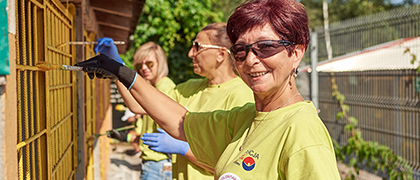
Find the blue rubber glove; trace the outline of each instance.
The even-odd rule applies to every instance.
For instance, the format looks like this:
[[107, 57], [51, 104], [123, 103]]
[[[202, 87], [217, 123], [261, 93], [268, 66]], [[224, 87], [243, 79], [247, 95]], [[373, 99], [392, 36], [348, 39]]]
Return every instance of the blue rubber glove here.
[[125, 65], [125, 64], [122, 60], [119, 55], [118, 50], [115, 44], [114, 45], [114, 41], [112, 38], [104, 37], [105, 38], [100, 38], [95, 42], [98, 42], [98, 44], [95, 44], [94, 49], [94, 51], [97, 55], [98, 51], [100, 54], [104, 54], [113, 59], [121, 64]]
[[160, 133], [144, 133], [142, 137], [141, 136], [141, 140], [143, 140], [143, 144], [148, 145], [151, 150], [164, 153], [175, 154], [180, 154], [184, 156], [187, 152], [189, 148], [189, 144], [187, 142], [179, 140], [176, 139], [167, 134], [163, 129], [162, 129], [157, 128]]

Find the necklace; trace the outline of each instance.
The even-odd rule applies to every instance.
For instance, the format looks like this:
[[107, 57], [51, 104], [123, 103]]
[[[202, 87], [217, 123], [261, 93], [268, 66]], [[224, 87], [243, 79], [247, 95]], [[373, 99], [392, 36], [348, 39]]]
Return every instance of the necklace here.
[[289, 102], [290, 101], [295, 97], [301, 94], [299, 93], [297, 94], [296, 94], [289, 99], [285, 102], [279, 106], [273, 109], [267, 113], [264, 117], [257, 125], [253, 130], [253, 131], [246, 136], [241, 146], [240, 147], [240, 151], [242, 150], [245, 143], [249, 136], [251, 136], [251, 135], [258, 127], [269, 114], [273, 111], [278, 109]]

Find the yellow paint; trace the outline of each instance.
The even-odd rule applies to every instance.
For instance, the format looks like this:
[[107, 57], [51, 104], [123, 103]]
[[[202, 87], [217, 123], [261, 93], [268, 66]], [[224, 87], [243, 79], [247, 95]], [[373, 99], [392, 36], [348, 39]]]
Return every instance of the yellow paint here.
[[45, 71], [52, 70], [69, 70], [78, 71], [82, 71], [82, 67], [75, 66], [71, 66], [58, 64], [40, 63], [39, 63], [35, 66], [39, 68], [39, 70]]
[[[61, 46], [58, 45], [76, 40], [73, 24], [74, 7], [71, 5], [63, 6], [59, 0], [45, 0], [41, 1], [27, 0], [16, 0], [16, 20], [18, 25], [16, 36], [16, 79], [17, 87], [16, 91], [17, 97], [17, 138], [16, 149], [18, 153], [17, 162], [18, 175], [15, 179], [74, 179], [77, 162], [77, 131], [76, 73], [72, 71], [62, 71], [73, 67], [67, 65], [75, 64], [75, 45]], [[105, 107], [109, 107], [109, 80], [91, 80], [85, 75], [84, 84], [84, 109], [85, 119], [79, 121], [84, 123], [84, 137], [87, 143], [84, 150], [85, 156], [84, 163], [89, 168], [85, 170], [89, 176], [85, 179], [92, 179], [95, 171], [103, 171], [104, 163], [98, 169], [94, 169], [93, 150], [93, 143], [89, 142], [89, 137], [94, 134], [99, 133], [96, 126], [105, 118]], [[95, 56], [92, 45], [85, 45], [85, 51], [86, 59]], [[85, 41], [96, 41], [95, 34], [85, 32]]]
[[[53, 47], [61, 41], [69, 41], [73, 39], [72, 34], [73, 15], [63, 12], [64, 8], [58, 0], [33, 1], [29, 0], [16, 0], [16, 20], [18, 25], [16, 39], [16, 70], [18, 110], [18, 141], [15, 148], [19, 151], [18, 159], [18, 174], [16, 178], [23, 179], [68, 179], [73, 176], [75, 171], [73, 163], [75, 147], [76, 139], [69, 135], [73, 134], [77, 128], [73, 124], [76, 109], [73, 107], [72, 92], [74, 85], [75, 73], [67, 71], [47, 71], [56, 68], [54, 64], [73, 64], [75, 60], [71, 57], [74, 52], [71, 48], [67, 47], [59, 49]], [[44, 63], [53, 65], [48, 68]]]

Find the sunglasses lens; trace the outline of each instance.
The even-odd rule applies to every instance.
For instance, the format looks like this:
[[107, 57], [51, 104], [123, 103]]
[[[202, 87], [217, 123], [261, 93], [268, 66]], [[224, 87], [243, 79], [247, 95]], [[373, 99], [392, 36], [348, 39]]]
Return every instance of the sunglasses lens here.
[[269, 41], [262, 41], [255, 43], [252, 47], [254, 51], [254, 52], [258, 53], [256, 55], [261, 58], [267, 58], [272, 56], [284, 50], [285, 48], [285, 46], [284, 45], [277, 42]]
[[145, 63], [148, 68], [152, 68], [154, 65], [154, 63], [152, 62], [145, 62]]
[[248, 54], [249, 49], [253, 50], [252, 51], [257, 57], [262, 58], [267, 58], [272, 56], [286, 49], [286, 46], [291, 46], [291, 43], [287, 41], [267, 40], [263, 40], [265, 41], [259, 41], [252, 44], [247, 45], [239, 44], [232, 46], [230, 49], [233, 55], [234, 60], [239, 61], [244, 61], [246, 58]]
[[[143, 64], [143, 63], [137, 63], [139, 64], [135, 64], [134, 67], [138, 72], [141, 68], [142, 70]], [[149, 61], [144, 63], [144, 64], [149, 68], [152, 68], [154, 66], [154, 62]]]
[[135, 63], [134, 67], [136, 71], [138, 71], [142, 68], [142, 64], [140, 63], [136, 64]]
[[244, 61], [246, 58], [247, 54], [247, 50], [245, 46], [246, 45], [242, 45], [238, 44], [239, 45], [235, 45], [231, 47], [231, 51], [233, 55], [234, 60], [239, 61]]
[[193, 42], [193, 48], [197, 53], [199, 51], [199, 47], [200, 47], [198, 42]]

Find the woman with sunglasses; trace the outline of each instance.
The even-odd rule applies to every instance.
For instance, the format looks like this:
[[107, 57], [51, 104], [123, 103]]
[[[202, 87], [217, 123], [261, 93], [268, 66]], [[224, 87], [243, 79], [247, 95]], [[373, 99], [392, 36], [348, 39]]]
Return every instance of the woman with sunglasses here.
[[309, 43], [308, 17], [305, 8], [300, 2], [292, 0], [253, 0], [239, 6], [228, 20], [228, 35], [233, 45], [230, 49], [235, 62], [235, 66], [240, 76], [253, 91], [255, 102], [227, 111], [219, 111], [200, 113], [190, 112], [158, 91], [152, 91], [153, 87], [149, 86], [140, 78], [136, 78], [135, 74], [129, 75], [119, 73], [118, 69], [126, 69], [124, 65], [114, 68], [118, 63], [106, 57], [96, 57], [82, 64], [85, 72], [102, 72], [106, 70], [110, 73], [101, 73], [102, 77], [117, 78], [125, 84], [135, 98], [164, 130], [175, 138], [189, 142], [192, 151], [199, 162], [215, 167], [215, 179], [340, 179], [337, 167], [334, 150], [329, 133], [320, 119], [312, 102], [303, 100], [297, 89], [295, 80], [298, 66]]
[[[131, 131], [126, 135], [113, 130], [111, 133], [111, 137], [116, 137], [121, 141], [129, 142], [138, 146], [134, 150], [140, 150], [141, 152], [140, 158], [142, 158], [141, 180], [172, 179], [171, 160], [167, 154], [150, 150], [147, 145], [144, 145], [140, 139], [140, 136], [145, 133], [150, 133], [157, 132], [157, 125], [149, 115], [143, 115], [141, 119], [137, 119], [135, 131]], [[148, 42], [138, 48], [133, 57], [134, 61], [133, 64], [135, 71], [151, 85], [161, 91], [174, 88], [175, 84], [171, 79], [167, 77], [169, 71], [168, 68], [166, 55], [161, 47], [157, 44], [153, 42]], [[116, 59], [120, 59], [116, 47], [111, 38], [104, 37], [97, 40], [98, 44], [95, 47], [95, 51], [112, 57]], [[138, 104], [127, 89], [121, 83], [116, 82], [117, 87], [127, 107], [135, 114], [143, 114], [144, 110]]]

